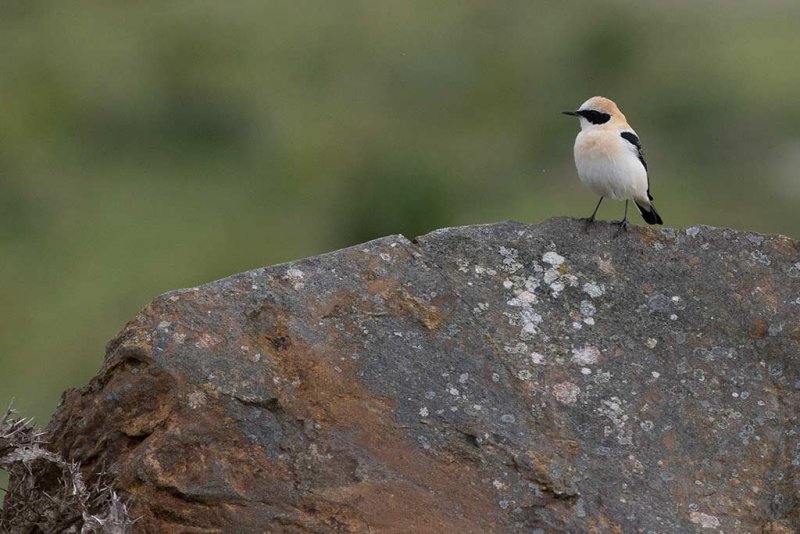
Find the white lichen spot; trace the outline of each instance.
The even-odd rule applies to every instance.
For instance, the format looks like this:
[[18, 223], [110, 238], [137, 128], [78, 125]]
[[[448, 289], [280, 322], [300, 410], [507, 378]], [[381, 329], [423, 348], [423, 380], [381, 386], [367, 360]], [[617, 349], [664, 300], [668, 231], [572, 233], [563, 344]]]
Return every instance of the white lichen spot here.
[[484, 302], [479, 302], [477, 306], [473, 308], [473, 312], [477, 315], [479, 315], [483, 313], [487, 310], [489, 309], [489, 304]]
[[500, 377], [498, 373], [492, 373], [492, 381], [496, 383], [500, 381]]
[[601, 285], [594, 282], [587, 282], [582, 287], [583, 291], [592, 298], [597, 298], [601, 296], [605, 293], [605, 288]]
[[169, 300], [173, 302], [176, 302], [180, 300], [180, 297], [177, 295], [173, 295], [169, 297]]
[[429, 411], [427, 407], [422, 407], [419, 411], [419, 415], [422, 417], [426, 417], [429, 415]]
[[475, 265], [474, 270], [475, 274], [479, 276], [483, 275], [487, 275], [493, 276], [497, 274], [496, 270], [490, 268], [486, 268], [478, 265]]
[[691, 237], [693, 238], [699, 234], [700, 230], [700, 228], [696, 226], [692, 226], [694, 227], [687, 228], [685, 231], [687, 236]]
[[575, 321], [572, 323], [572, 327], [576, 330], [578, 330], [582, 329], [582, 324], [579, 322]]
[[640, 426], [643, 430], [647, 432], [651, 432], [652, 431], [654, 427], [654, 423], [650, 420], [640, 421]]
[[289, 268], [283, 278], [291, 283], [293, 288], [296, 290], [302, 289], [305, 285], [304, 281], [305, 275], [302, 270], [292, 267], [294, 268]]
[[379, 255], [381, 259], [387, 262], [389, 262], [391, 259], [391, 255], [387, 253], [380, 253]]
[[600, 350], [594, 346], [587, 346], [582, 348], [572, 350], [572, 354], [571, 361], [580, 365], [591, 365], [597, 363], [598, 359], [600, 356]]
[[502, 414], [500, 420], [504, 423], [511, 424], [515, 423], [515, 416], [511, 414]]
[[527, 353], [529, 347], [525, 343], [520, 342], [513, 346], [507, 346], [509, 345], [504, 346], [504, 351], [510, 354], [520, 354]]
[[323, 461], [332, 459], [334, 457], [330, 454], [320, 454], [317, 444], [312, 443], [309, 447], [309, 451], [308, 456], [312, 459], [318, 462], [323, 462]]
[[521, 380], [526, 381], [531, 379], [533, 375], [532, 375], [530, 371], [524, 369], [517, 372], [517, 377]]
[[495, 479], [493, 482], [493, 486], [498, 490], [501, 490], [507, 486], [500, 481]]
[[261, 359], [262, 358], [262, 354], [258, 353], [254, 353], [250, 358], [250, 361], [254, 363], [258, 363]]
[[175, 333], [173, 336], [173, 340], [176, 344], [181, 345], [186, 341], [187, 335], [186, 333]]
[[585, 317], [583, 320], [584, 323], [591, 326], [595, 324], [595, 321], [593, 317]]
[[580, 314], [586, 317], [590, 317], [594, 316], [596, 312], [596, 308], [592, 302], [588, 300], [583, 300], [580, 304]]
[[553, 394], [558, 401], [567, 405], [572, 405], [576, 403], [581, 390], [576, 384], [569, 382], [562, 382], [553, 386], [552, 389]]
[[660, 377], [660, 373], [656, 371], [652, 371], [651, 374], [652, 377], [657, 379], [658, 378]]
[[553, 269], [548, 269], [544, 274], [543, 279], [545, 283], [549, 285], [559, 279], [561, 275], [557, 270]]
[[751, 252], [751, 259], [753, 262], [762, 264], [767, 266], [771, 264], [771, 260], [766, 254], [761, 251], [756, 250], [756, 251]]
[[581, 373], [584, 375], [588, 375], [592, 374], [592, 370], [591, 369], [587, 367], [583, 367], [582, 369], [581, 367]]
[[669, 317], [670, 320], [674, 321], [678, 319], [678, 316], [675, 314], [671, 314]]
[[217, 337], [207, 332], [203, 332], [205, 333], [200, 334], [199, 338], [195, 345], [198, 348], [204, 349], [213, 347], [219, 344], [222, 341]]
[[523, 327], [522, 325], [521, 335], [524, 339], [528, 339], [534, 334], [538, 332], [538, 329], [536, 328], [536, 324], [540, 323], [542, 319], [540, 315], [533, 313], [531, 313], [529, 318], [524, 318]]
[[459, 390], [454, 387], [450, 387], [447, 392], [454, 396], [459, 396], [460, 393]]
[[719, 528], [720, 524], [720, 520], [715, 516], [714, 516], [700, 512], [694, 511], [689, 515], [690, 521], [701, 526], [701, 528]]
[[467, 382], [469, 378], [469, 373], [461, 373], [459, 377], [459, 383], [463, 384], [467, 383]]
[[534, 293], [526, 290], [522, 290], [517, 293], [515, 297], [507, 301], [507, 305], [517, 307], [522, 307], [529, 306], [537, 302], [538, 300]]
[[657, 345], [658, 341], [653, 338], [649, 338], [645, 341], [645, 345], [650, 349], [654, 349]]
[[607, 417], [613, 423], [614, 429], [608, 428], [604, 430], [605, 435], [610, 435], [616, 433], [618, 443], [622, 445], [633, 445], [632, 432], [626, 428], [626, 421], [630, 418], [624, 412], [622, 406], [622, 402], [616, 395], [610, 399], [601, 401], [604, 406], [597, 410]]
[[551, 295], [553, 298], [557, 298], [560, 294], [565, 288], [564, 282], [560, 280], [550, 283]]
[[157, 328], [163, 330], [168, 329], [171, 325], [172, 323], [168, 321], [162, 321], [158, 324]]
[[565, 259], [564, 257], [552, 251], [550, 251], [545, 253], [542, 257], [542, 261], [555, 267], [556, 267], [564, 263]]
[[193, 391], [187, 396], [188, 404], [191, 409], [196, 409], [201, 407], [205, 405], [207, 401], [207, 398], [204, 392], [200, 391]]
[[463, 258], [456, 258], [456, 263], [460, 272], [467, 273], [469, 272], [469, 262], [467, 259]]
[[513, 286], [513, 282], [508, 279], [505, 279], [503, 283], [503, 287], [506, 289], [511, 289]]
[[541, 354], [537, 352], [531, 352], [530, 356], [532, 363], [539, 365], [544, 364], [544, 356]]
[[513, 274], [524, 267], [518, 260], [518, 251], [513, 248], [509, 248], [502, 246], [499, 249], [499, 254], [503, 257], [502, 262], [502, 270]]

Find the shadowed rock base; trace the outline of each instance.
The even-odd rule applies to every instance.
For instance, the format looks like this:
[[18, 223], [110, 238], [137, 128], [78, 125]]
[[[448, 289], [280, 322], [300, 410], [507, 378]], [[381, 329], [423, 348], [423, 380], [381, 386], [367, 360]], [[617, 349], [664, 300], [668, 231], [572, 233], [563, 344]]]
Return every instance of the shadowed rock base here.
[[103, 368], [85, 389], [68, 391], [48, 428], [50, 448], [82, 464], [87, 477], [105, 466], [129, 504], [137, 532], [692, 532], [791, 532], [800, 526], [800, 246], [789, 238], [702, 227], [679, 230], [632, 227], [620, 236], [609, 223], [596, 223], [586, 232], [580, 221], [558, 219], [531, 226], [514, 222], [438, 230], [413, 242], [395, 235], [325, 255], [239, 274], [201, 287], [167, 293], [148, 305], [109, 345]]

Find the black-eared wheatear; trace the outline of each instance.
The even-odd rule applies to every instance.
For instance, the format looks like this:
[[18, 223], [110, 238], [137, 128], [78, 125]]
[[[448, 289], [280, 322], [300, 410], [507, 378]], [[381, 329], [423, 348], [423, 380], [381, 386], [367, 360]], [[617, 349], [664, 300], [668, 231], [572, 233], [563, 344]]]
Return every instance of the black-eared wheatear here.
[[625, 200], [625, 213], [623, 219], [617, 223], [623, 229], [627, 229], [627, 209], [629, 200], [633, 200], [644, 220], [649, 224], [664, 224], [653, 204], [647, 168], [640, 140], [618, 107], [612, 100], [596, 95], [583, 103], [577, 111], [565, 111], [564, 114], [577, 116], [580, 121], [581, 130], [577, 136], [574, 147], [574, 157], [579, 177], [582, 183], [601, 197], [593, 213], [587, 220], [593, 222], [603, 198], [607, 197], [618, 200]]

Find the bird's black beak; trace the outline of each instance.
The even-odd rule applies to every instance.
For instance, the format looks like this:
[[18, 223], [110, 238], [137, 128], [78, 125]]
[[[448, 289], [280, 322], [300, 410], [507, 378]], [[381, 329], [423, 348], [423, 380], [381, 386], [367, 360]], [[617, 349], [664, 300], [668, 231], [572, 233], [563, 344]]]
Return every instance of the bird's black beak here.
[[575, 116], [580, 116], [580, 113], [577, 111], [563, 111], [562, 113], [566, 115]]

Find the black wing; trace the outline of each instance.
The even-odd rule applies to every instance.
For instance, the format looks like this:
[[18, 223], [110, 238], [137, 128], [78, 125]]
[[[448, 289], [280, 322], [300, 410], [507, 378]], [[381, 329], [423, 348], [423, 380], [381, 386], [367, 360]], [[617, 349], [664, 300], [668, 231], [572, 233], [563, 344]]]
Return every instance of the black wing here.
[[[621, 132], [621, 137], [627, 141], [636, 148], [638, 159], [647, 171], [647, 164], [644, 157], [644, 152], [640, 141], [638, 137], [635, 133], [629, 131]], [[648, 175], [648, 197], [652, 200], [649, 190], [649, 172]]]

